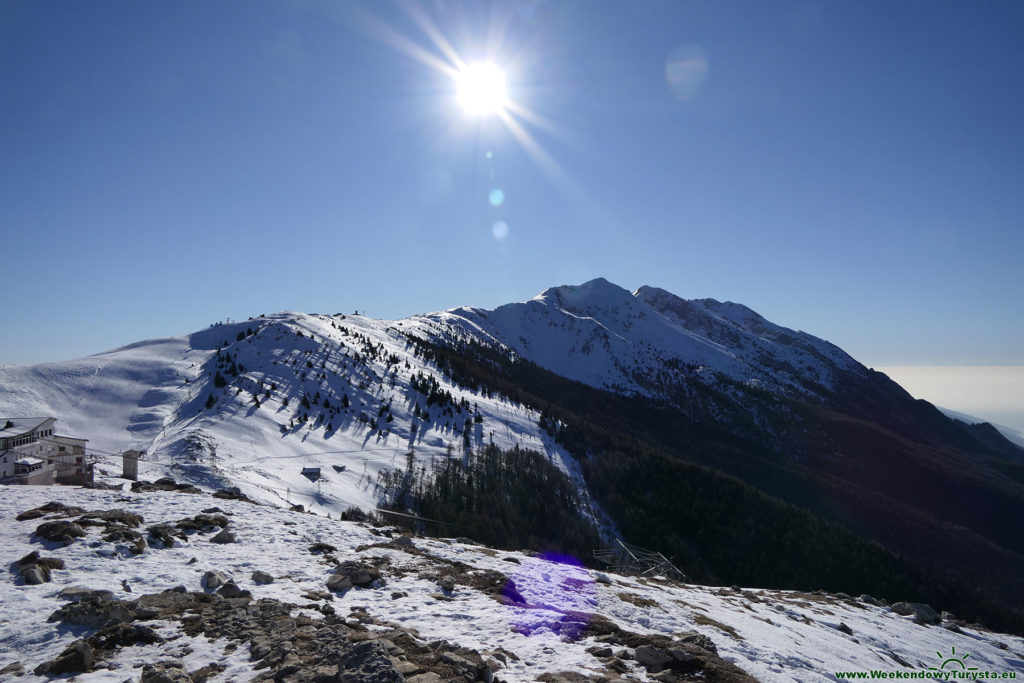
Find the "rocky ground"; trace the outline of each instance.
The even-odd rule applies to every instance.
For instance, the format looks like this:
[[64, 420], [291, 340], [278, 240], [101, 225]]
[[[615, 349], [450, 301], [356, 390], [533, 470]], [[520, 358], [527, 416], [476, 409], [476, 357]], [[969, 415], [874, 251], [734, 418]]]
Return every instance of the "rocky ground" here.
[[118, 491], [41, 487], [6, 487], [0, 508], [4, 518], [1, 556], [9, 568], [0, 609], [0, 678], [161, 681], [429, 681], [834, 680], [834, 671], [884, 669], [907, 671], [932, 666], [935, 652], [970, 651], [973, 664], [998, 671], [1021, 670], [1023, 639], [993, 634], [921, 605], [885, 605], [871, 598], [692, 586], [588, 570], [569, 559], [499, 551], [463, 540], [413, 538], [391, 529], [253, 504], [235, 493], [206, 494], [165, 480]]

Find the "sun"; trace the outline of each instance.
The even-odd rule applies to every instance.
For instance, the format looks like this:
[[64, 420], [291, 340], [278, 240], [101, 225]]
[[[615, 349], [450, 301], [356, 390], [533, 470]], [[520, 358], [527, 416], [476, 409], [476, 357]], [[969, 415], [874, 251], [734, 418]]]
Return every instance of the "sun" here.
[[507, 104], [506, 79], [504, 72], [492, 62], [481, 62], [468, 65], [457, 73], [456, 80], [458, 102], [467, 114], [482, 116], [501, 112]]

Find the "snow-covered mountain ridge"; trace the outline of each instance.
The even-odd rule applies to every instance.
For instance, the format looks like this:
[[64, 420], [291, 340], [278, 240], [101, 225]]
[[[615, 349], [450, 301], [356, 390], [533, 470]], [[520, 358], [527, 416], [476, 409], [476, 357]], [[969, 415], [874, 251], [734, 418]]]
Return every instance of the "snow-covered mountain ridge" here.
[[550, 288], [527, 302], [503, 305], [492, 311], [465, 307], [405, 320], [402, 326], [417, 328], [431, 334], [465, 335], [499, 345], [558, 374], [600, 388], [674, 402], [682, 386], [694, 381], [713, 386], [722, 379], [783, 394], [817, 399], [834, 388], [840, 373], [864, 374], [867, 370], [836, 346], [808, 334], [777, 326], [742, 305], [710, 299], [686, 300], [661, 289], [644, 286], [632, 293], [599, 277], [582, 285]]
[[[1024, 640], [946, 618], [941, 624], [924, 625], [870, 598], [789, 591], [707, 587], [600, 572], [529, 553], [502, 551], [453, 539], [401, 538], [393, 530], [200, 494], [13, 487], [0, 499], [0, 563], [15, 566], [34, 552], [49, 564], [49, 582], [29, 584], [14, 570], [4, 580], [0, 605], [0, 673], [17, 680], [48, 680], [44, 667], [91, 681], [144, 680], [313, 680], [381, 681], [498, 680], [510, 683], [544, 680], [748, 681], [741, 671], [760, 681], [833, 681], [837, 672], [882, 672], [896, 676], [938, 669], [953, 652], [980, 672], [1024, 672]], [[46, 540], [34, 532], [45, 525], [82, 523], [66, 543]], [[67, 507], [23, 515], [54, 500]], [[355, 578], [355, 585], [328, 581], [340, 576]], [[210, 542], [226, 530], [229, 542]]]

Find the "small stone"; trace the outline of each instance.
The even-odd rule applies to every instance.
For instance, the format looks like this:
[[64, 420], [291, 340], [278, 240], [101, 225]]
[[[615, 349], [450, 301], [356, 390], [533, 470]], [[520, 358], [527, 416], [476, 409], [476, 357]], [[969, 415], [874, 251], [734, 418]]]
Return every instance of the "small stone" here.
[[0, 676], [23, 676], [26, 672], [23, 665], [20, 661], [16, 661], [7, 665], [0, 669]]
[[101, 600], [109, 600], [113, 598], [112, 591], [104, 589], [93, 589], [76, 586], [71, 586], [61, 590], [59, 596], [64, 599], [72, 601], [77, 601], [88, 598], [94, 597]]
[[228, 576], [217, 570], [209, 570], [203, 576], [201, 582], [203, 587], [207, 589], [216, 589], [222, 586], [228, 582]]
[[47, 567], [37, 564], [21, 567], [20, 572], [26, 585], [38, 585], [50, 582], [50, 571]]
[[327, 583], [328, 589], [334, 591], [342, 591], [351, 588], [353, 585], [351, 581], [347, 576], [340, 574], [334, 574], [328, 578]]
[[439, 675], [433, 672], [426, 672], [426, 673], [414, 675], [406, 679], [407, 683], [440, 683], [444, 680]]
[[224, 544], [237, 542], [237, 538], [232, 533], [226, 529], [223, 529], [209, 540], [214, 543]]
[[165, 661], [155, 664], [146, 664], [143, 668], [140, 680], [140, 683], [192, 683], [193, 679], [185, 670], [183, 662], [176, 661]]
[[255, 584], [262, 585], [269, 584], [274, 582], [274, 577], [266, 572], [258, 570], [252, 572], [251, 579]]
[[309, 548], [309, 552], [313, 554], [328, 553], [334, 553], [337, 549], [336, 547], [330, 544], [321, 542], [313, 543]]
[[62, 520], [61, 521], [47, 522], [38, 526], [35, 531], [35, 535], [48, 541], [61, 543], [65, 545], [72, 543], [75, 539], [86, 535], [85, 530], [79, 525], [73, 522]]
[[672, 654], [660, 648], [650, 645], [643, 645], [635, 649], [635, 659], [650, 673], [657, 673], [661, 671], [675, 659]]
[[232, 580], [227, 582], [216, 592], [223, 597], [228, 599], [235, 598], [251, 597], [251, 592], [247, 590], [241, 590]]

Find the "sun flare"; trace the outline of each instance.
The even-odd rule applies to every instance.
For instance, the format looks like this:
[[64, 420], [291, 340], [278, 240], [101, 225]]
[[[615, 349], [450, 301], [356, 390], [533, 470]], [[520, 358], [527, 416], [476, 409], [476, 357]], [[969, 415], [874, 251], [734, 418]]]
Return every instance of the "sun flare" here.
[[506, 80], [504, 72], [491, 62], [469, 64], [456, 75], [458, 102], [467, 114], [483, 116], [499, 112], [505, 108], [507, 102], [506, 89]]

